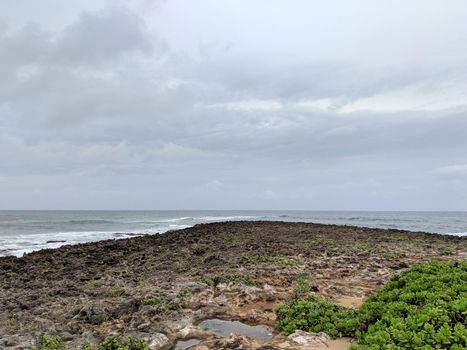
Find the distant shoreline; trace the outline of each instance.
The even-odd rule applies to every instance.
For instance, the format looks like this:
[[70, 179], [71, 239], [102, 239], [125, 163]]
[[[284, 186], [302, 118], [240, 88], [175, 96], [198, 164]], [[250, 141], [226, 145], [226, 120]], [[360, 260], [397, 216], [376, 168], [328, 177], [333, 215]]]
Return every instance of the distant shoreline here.
[[[117, 240], [126, 240], [144, 236], [167, 234], [174, 231], [178, 231], [181, 229], [174, 229], [163, 232], [150, 234], [144, 233], [133, 233], [119, 232], [111, 233], [114, 237], [114, 238], [78, 243], [68, 243], [64, 240], [50, 240], [44, 243], [52, 245], [59, 244], [59, 246], [53, 247], [47, 247], [32, 251], [24, 254], [27, 255], [43, 251], [52, 251], [67, 246], [77, 246], [89, 244], [94, 244], [102, 242], [109, 242]], [[455, 233], [442, 233], [418, 231], [402, 230], [391, 228], [380, 228], [360, 226], [348, 225], [327, 224], [311, 222], [294, 222], [281, 220], [271, 221], [254, 220], [253, 222], [284, 223], [283, 224], [291, 223], [294, 224], [307, 224], [334, 227], [341, 227], [357, 229], [374, 230], [381, 230], [385, 231], [411, 234], [434, 235], [453, 237], [460, 237], [467, 240], [467, 233], [466, 235]], [[250, 222], [247, 220], [238, 220], [230, 221], [220, 221], [207, 224], [198, 224], [182, 229], [182, 230], [194, 228], [194, 226], [201, 225], [233, 223], [238, 222]], [[0, 258], [14, 256], [16, 255], [2, 255], [2, 251], [0, 248]], [[24, 255], [15, 257], [22, 258]]]
[[25, 253], [42, 249], [56, 248], [64, 244], [72, 244], [98, 241], [108, 239], [131, 237], [135, 235], [163, 233], [167, 231], [191, 227], [197, 224], [228, 221], [257, 220], [316, 223], [405, 230], [413, 232], [427, 232], [458, 235], [467, 235], [467, 213], [457, 212], [374, 212], [352, 211], [225, 211], [38, 211], [34, 212], [0, 211], [0, 255], [8, 255], [21, 256]]

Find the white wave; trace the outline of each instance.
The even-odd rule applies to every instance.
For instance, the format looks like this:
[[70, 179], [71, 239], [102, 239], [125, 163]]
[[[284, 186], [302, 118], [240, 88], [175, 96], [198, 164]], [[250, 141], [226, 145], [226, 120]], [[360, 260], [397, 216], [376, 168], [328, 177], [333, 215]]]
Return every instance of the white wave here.
[[178, 218], [169, 219], [161, 220], [156, 221], [158, 222], [177, 222], [182, 221], [193, 220], [193, 218], [191, 217], [182, 217]]
[[[78, 231], [54, 232], [35, 234], [27, 234], [2, 236], [2, 243], [0, 247], [0, 256], [13, 255], [19, 257], [24, 254], [43, 249], [59, 248], [64, 245], [76, 244], [111, 239], [123, 239], [140, 235], [159, 234], [178, 229], [182, 229], [190, 227], [192, 225], [179, 224], [175, 221], [170, 221], [163, 225], [160, 225], [145, 229], [138, 229], [124, 230], [119, 232], [111, 231]], [[187, 218], [179, 218], [177, 221], [181, 219], [189, 219]]]
[[25, 253], [28, 253], [42, 249], [57, 248], [64, 245], [71, 244], [75, 244], [115, 238], [112, 232], [96, 231], [69, 231], [67, 232], [62, 232], [38, 234], [33, 234], [19, 235], [7, 237], [7, 243], [2, 245], [0, 255], [10, 255], [21, 256]]
[[265, 217], [263, 216], [203, 216], [205, 217], [200, 217], [199, 220], [206, 221], [216, 221], [235, 220], [241, 220], [256, 219], [260, 219]]
[[446, 233], [446, 235], [450, 235], [462, 237], [465, 236], [467, 236], [467, 232], [454, 232], [450, 233]]
[[141, 233], [146, 234], [158, 234], [167, 232], [173, 230], [183, 229], [191, 227], [193, 225], [174, 224], [170, 224], [167, 226], [157, 227], [140, 230]]
[[134, 220], [127, 220], [121, 223], [126, 224], [139, 224], [143, 225], [147, 224], [152, 225], [150, 224], [167, 223], [174, 222], [187, 221], [194, 220], [194, 218], [192, 217], [187, 217], [167, 218], [157, 218], [157, 217], [152, 220], [148, 219]]

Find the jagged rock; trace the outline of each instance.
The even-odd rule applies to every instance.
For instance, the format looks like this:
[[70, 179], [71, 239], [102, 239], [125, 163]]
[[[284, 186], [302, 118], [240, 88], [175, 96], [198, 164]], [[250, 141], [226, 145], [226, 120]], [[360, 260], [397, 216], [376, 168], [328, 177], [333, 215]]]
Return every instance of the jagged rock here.
[[331, 339], [326, 333], [322, 332], [317, 333], [307, 332], [300, 330], [296, 330], [294, 333], [290, 334], [287, 338], [292, 341], [302, 346], [309, 346], [326, 345]]
[[169, 344], [169, 339], [165, 334], [159, 333], [155, 333], [150, 336], [148, 343], [149, 345], [149, 350], [158, 350], [166, 348]]
[[0, 349], [4, 349], [5, 348], [17, 350], [25, 350], [33, 348], [36, 344], [36, 340], [32, 338], [34, 337], [28, 336], [22, 336], [14, 335], [16, 336], [12, 336], [1, 338], [0, 339]]
[[263, 296], [265, 301], [274, 301], [277, 297], [278, 294], [276, 289], [273, 286], [266, 284], [263, 286], [264, 292]]
[[225, 339], [218, 339], [207, 341], [193, 347], [190, 349], [197, 350], [210, 350], [214, 349], [218, 350], [237, 349], [251, 350], [255, 348], [254, 347], [251, 341], [247, 337], [239, 335], [231, 334], [229, 338]]
[[137, 329], [140, 331], [146, 331], [151, 327], [151, 323], [149, 322], [145, 322], [137, 326]]
[[200, 338], [207, 338], [213, 335], [212, 334], [212, 333], [204, 329], [197, 326], [189, 325], [179, 331], [177, 335], [177, 338], [181, 339]]

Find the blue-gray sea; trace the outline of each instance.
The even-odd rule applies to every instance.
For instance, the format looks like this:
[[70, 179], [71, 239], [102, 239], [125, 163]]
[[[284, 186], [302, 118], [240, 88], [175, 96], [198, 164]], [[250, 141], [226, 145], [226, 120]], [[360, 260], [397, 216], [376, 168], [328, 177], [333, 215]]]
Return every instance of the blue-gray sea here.
[[199, 223], [204, 223], [233, 220], [275, 220], [297, 222], [307, 222], [399, 229], [458, 235], [467, 235], [467, 212], [379, 212], [357, 211], [0, 211], [0, 256], [10, 255], [21, 256], [25, 253], [45, 248], [55, 248], [65, 244], [72, 244], [102, 240], [123, 238], [137, 235], [166, 233], [167, 231], [189, 227]]

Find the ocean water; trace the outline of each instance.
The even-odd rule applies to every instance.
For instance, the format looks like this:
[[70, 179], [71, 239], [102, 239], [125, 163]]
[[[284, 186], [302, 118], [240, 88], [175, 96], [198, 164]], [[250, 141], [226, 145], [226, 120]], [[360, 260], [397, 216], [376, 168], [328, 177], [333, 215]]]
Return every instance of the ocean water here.
[[467, 212], [375, 212], [353, 211], [0, 211], [0, 256], [10, 255], [21, 256], [25, 253], [46, 248], [55, 248], [65, 244], [72, 244], [109, 239], [116, 239], [147, 234], [158, 234], [177, 229], [187, 228], [199, 223], [204, 223], [233, 220], [275, 220], [297, 222], [314, 222], [319, 223], [399, 229], [458, 235], [467, 235]]

